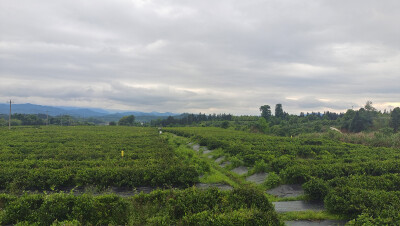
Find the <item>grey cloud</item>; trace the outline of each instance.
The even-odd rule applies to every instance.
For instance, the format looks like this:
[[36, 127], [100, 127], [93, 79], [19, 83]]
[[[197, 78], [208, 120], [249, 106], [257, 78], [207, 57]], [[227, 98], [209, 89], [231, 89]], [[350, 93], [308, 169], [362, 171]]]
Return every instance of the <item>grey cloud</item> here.
[[383, 107], [399, 103], [400, 95], [398, 90], [400, 57], [398, 14], [399, 2], [394, 0], [383, 1], [319, 1], [315, 0], [267, 1], [169, 1], [116, 0], [90, 1], [57, 1], [1, 0], [0, 8], [0, 98], [7, 99], [11, 98], [39, 103], [82, 105], [86, 104], [95, 107], [103, 107], [102, 103], [115, 108], [183, 112], [188, 111], [201, 112], [225, 111], [240, 114], [258, 114], [258, 107], [263, 104], [283, 103], [288, 111], [295, 113], [316, 107], [316, 110], [330, 109], [341, 111], [355, 104], [362, 104], [367, 100], [371, 100]]

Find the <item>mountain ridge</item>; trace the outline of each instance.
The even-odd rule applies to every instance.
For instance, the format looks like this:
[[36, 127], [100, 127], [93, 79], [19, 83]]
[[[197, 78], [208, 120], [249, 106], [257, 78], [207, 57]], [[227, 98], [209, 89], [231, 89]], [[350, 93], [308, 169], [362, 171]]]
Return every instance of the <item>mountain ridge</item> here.
[[[12, 104], [12, 114], [16, 113], [25, 114], [48, 114], [52, 116], [65, 115], [70, 115], [76, 117], [84, 117], [82, 118], [91, 117], [101, 117], [108, 116], [121, 117], [129, 115], [142, 116], [157, 116], [161, 117], [174, 116], [179, 115], [179, 114], [168, 112], [163, 113], [154, 111], [152, 112], [130, 111], [124, 111], [116, 112], [116, 110], [109, 110], [100, 108], [70, 107], [56, 106], [58, 107], [53, 106], [39, 105], [27, 103], [23, 104]], [[0, 114], [9, 114], [9, 104], [0, 104]]]

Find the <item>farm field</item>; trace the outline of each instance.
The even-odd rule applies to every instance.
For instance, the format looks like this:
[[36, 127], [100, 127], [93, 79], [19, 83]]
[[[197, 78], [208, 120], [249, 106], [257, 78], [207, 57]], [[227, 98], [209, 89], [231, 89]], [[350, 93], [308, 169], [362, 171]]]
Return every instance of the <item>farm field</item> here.
[[[265, 181], [260, 187], [265, 190], [277, 187], [281, 185], [301, 185], [305, 194], [291, 200], [307, 200], [317, 202], [323, 202], [325, 209], [324, 214], [332, 214], [344, 219], [353, 219], [350, 224], [362, 225], [368, 223], [378, 225], [392, 223], [397, 225], [400, 221], [400, 150], [391, 148], [363, 146], [324, 139], [304, 138], [292, 138], [276, 137], [218, 128], [187, 128], [168, 128], [166, 131], [188, 138], [214, 151], [211, 158], [218, 159], [223, 158], [228, 163], [227, 168], [232, 169], [242, 167], [249, 169], [246, 176], [262, 172], [269, 173]], [[321, 218], [319, 211], [312, 211], [307, 213], [289, 214], [283, 214], [284, 219], [299, 219], [308, 214], [308, 218]], [[276, 201], [287, 201], [284, 198]]]
[[0, 224], [79, 225], [84, 224], [105, 225], [208, 225], [217, 223], [221, 225], [241, 224], [262, 225], [280, 225], [301, 222], [307, 224], [313, 221], [355, 225], [371, 224], [376, 225], [400, 222], [399, 212], [400, 208], [400, 150], [382, 147], [371, 147], [318, 138], [279, 137], [220, 128], [205, 127], [164, 128], [161, 136], [156, 128], [141, 127], [105, 126], [50, 127], [17, 127], [10, 131], [1, 127], [0, 158]]
[[[103, 188], [111, 186], [132, 188], [142, 186], [190, 186], [198, 180], [198, 170], [192, 165], [183, 163], [175, 156], [174, 152], [158, 134], [157, 130], [150, 128], [120, 127], [57, 127], [25, 128], [21, 127], [11, 131], [2, 129], [0, 139], [0, 189], [13, 190], [17, 189], [32, 190], [56, 190], [78, 186], [95, 186], [99, 188]], [[124, 151], [124, 157], [121, 156], [121, 151]]]
[[[186, 141], [170, 135], [159, 135], [158, 130], [154, 128], [128, 127], [83, 127], [16, 127], [10, 131], [4, 128], [0, 128], [0, 224], [39, 225], [79, 225], [83, 224], [104, 225], [168, 225], [211, 224], [216, 222], [221, 225], [240, 224], [265, 225], [281, 225], [282, 223], [269, 200], [262, 191], [254, 187], [242, 184], [239, 178], [221, 173], [214, 168], [208, 159], [202, 158], [187, 146]], [[196, 188], [200, 182], [209, 183], [220, 179], [232, 185], [232, 189], [223, 191], [213, 187], [206, 189]], [[139, 193], [143, 187], [148, 188], [149, 194]]]

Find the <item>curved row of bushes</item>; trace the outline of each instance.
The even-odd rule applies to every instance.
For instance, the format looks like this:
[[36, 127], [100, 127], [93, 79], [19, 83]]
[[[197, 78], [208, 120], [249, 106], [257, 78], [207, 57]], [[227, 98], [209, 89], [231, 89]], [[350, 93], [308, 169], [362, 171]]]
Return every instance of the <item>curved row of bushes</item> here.
[[250, 188], [241, 188], [223, 192], [216, 189], [200, 190], [193, 188], [182, 190], [156, 190], [149, 194], [140, 194], [136, 196], [125, 198], [114, 195], [91, 196], [86, 194], [78, 196], [63, 193], [48, 195], [41, 194], [31, 195], [26, 194], [20, 197], [9, 195], [0, 195], [0, 209], [4, 209], [0, 213], [0, 224], [15, 224], [19, 222], [25, 222], [29, 224], [37, 223], [41, 225], [49, 225], [56, 221], [78, 222], [84, 225], [105, 225], [109, 224], [116, 225], [228, 225], [236, 224], [241, 225], [284, 225], [279, 219], [272, 205], [261, 191]]
[[370, 147], [354, 144], [350, 144], [319, 138], [295, 138], [277, 137], [216, 128], [195, 128], [168, 128], [168, 131], [189, 137], [203, 145], [221, 148], [224, 155], [231, 159], [236, 159], [256, 170], [263, 170], [274, 176], [267, 179], [265, 186], [270, 188], [281, 183], [302, 184], [308, 198], [312, 200], [324, 201], [328, 211], [354, 218], [351, 224], [362, 225], [362, 224], [381, 225], [390, 222], [394, 225], [400, 224], [400, 150], [391, 148], [379, 147]]

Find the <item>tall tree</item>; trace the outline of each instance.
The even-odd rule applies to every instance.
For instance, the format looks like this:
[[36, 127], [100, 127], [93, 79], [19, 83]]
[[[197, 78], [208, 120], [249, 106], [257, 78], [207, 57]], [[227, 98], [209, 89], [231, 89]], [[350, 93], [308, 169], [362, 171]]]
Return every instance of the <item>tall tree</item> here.
[[398, 107], [396, 107], [396, 109], [395, 107], [391, 113], [391, 118], [390, 122], [391, 126], [394, 130], [394, 132], [398, 132], [400, 125], [400, 108]]
[[373, 122], [373, 115], [369, 113], [372, 111], [367, 111], [363, 108], [360, 108], [359, 111], [357, 111], [352, 120], [349, 128], [351, 132], [360, 132], [367, 129], [372, 126]]
[[118, 123], [119, 125], [132, 126], [134, 125], [135, 117], [134, 115], [128, 115], [130, 116], [125, 116], [120, 119]]
[[282, 104], [276, 104], [275, 111], [275, 117], [280, 118], [284, 118], [285, 115], [282, 108]]
[[364, 108], [365, 108], [366, 111], [376, 111], [376, 109], [371, 105], [373, 104], [372, 101], [367, 101]]
[[259, 110], [261, 111], [261, 117], [266, 118], [264, 119], [269, 120], [271, 116], [271, 110], [269, 105], [264, 105], [262, 106], [261, 106]]
[[261, 117], [257, 122], [257, 126], [260, 131], [264, 133], [269, 133], [270, 127], [269, 129], [269, 124], [265, 118], [263, 117]]

